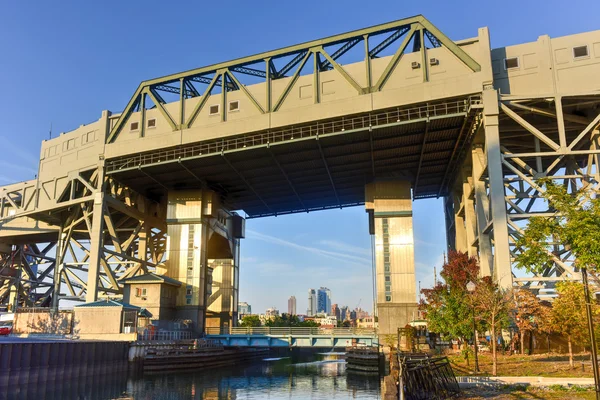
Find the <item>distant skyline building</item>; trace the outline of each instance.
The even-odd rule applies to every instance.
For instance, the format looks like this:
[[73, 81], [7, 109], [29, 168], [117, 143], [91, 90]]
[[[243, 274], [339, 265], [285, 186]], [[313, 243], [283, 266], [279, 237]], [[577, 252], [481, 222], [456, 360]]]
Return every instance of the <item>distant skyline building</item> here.
[[250, 305], [246, 302], [238, 302], [238, 315], [247, 315], [252, 314], [251, 309], [251, 305]]
[[329, 316], [331, 313], [331, 292], [328, 288], [324, 287], [319, 287], [317, 294], [317, 313], [325, 313]]
[[337, 303], [331, 306], [331, 316], [335, 316], [338, 321], [341, 320], [341, 311]]
[[348, 306], [343, 306], [340, 310], [340, 319], [343, 321], [350, 318], [349, 314], [349, 310]]
[[272, 318], [278, 316], [279, 316], [279, 310], [274, 307], [270, 308], [268, 308], [265, 313], [266, 316]]
[[307, 316], [314, 316], [317, 312], [317, 297], [315, 289], [309, 289], [308, 292], [308, 301]]
[[295, 296], [291, 296], [288, 300], [288, 314], [292, 315], [296, 315], [296, 298]]

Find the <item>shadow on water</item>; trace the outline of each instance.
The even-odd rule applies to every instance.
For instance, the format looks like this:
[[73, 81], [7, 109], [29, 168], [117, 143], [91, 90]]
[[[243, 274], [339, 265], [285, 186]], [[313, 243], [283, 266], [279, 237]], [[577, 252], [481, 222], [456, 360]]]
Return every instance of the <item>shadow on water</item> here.
[[211, 370], [148, 376], [133, 376], [127, 373], [127, 365], [106, 365], [90, 367], [85, 366], [59, 371], [28, 371], [12, 372], [10, 376], [0, 374], [0, 399], [66, 399], [137, 399], [175, 400], [184, 399], [271, 399], [308, 398], [317, 399], [343, 398], [380, 399], [380, 376], [367, 376], [347, 373], [343, 353], [319, 352], [294, 349], [285, 351], [276, 351], [264, 360], [248, 364]]

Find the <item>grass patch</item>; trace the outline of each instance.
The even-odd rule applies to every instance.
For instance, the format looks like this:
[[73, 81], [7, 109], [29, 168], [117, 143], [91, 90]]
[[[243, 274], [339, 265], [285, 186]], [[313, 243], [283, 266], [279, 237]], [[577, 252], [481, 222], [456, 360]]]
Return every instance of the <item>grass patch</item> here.
[[562, 385], [558, 384], [554, 384], [549, 386], [549, 390], [554, 391], [567, 391], [568, 389]]
[[[582, 377], [589, 378], [593, 377], [591, 366], [588, 354], [579, 354], [575, 356], [574, 368], [570, 367], [568, 361], [568, 355], [556, 354], [547, 354], [527, 356], [525, 355], [506, 355], [498, 354], [498, 376], [534, 376], [557, 377]], [[448, 356], [456, 375], [463, 376], [471, 376], [475, 375], [486, 376], [491, 376], [492, 368], [492, 359], [491, 354], [487, 353], [479, 354], [479, 361], [480, 373], [476, 374], [473, 373], [473, 358], [470, 359], [470, 366], [467, 365], [463, 357], [458, 354]]]

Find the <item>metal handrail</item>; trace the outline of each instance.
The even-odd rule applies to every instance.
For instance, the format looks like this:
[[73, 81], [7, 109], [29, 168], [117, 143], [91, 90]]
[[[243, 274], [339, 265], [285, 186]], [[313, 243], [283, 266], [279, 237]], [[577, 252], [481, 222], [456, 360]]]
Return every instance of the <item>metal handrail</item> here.
[[264, 335], [283, 336], [287, 335], [294, 336], [315, 335], [342, 336], [348, 335], [359, 336], [363, 336], [367, 335], [372, 336], [377, 336], [377, 330], [373, 328], [332, 328], [310, 327], [230, 327], [226, 328], [212, 327], [208, 327], [206, 330], [207, 335]]
[[173, 331], [167, 331], [161, 330], [153, 332], [147, 329], [140, 330], [138, 332], [138, 340], [147, 341], [154, 341], [183, 340], [187, 340], [192, 339], [196, 336], [190, 331], [177, 330]]

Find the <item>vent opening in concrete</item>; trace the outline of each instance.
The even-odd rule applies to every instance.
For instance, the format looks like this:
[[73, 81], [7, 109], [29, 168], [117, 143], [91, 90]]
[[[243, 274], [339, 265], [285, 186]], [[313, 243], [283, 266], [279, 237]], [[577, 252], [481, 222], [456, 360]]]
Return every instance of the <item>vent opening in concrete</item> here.
[[577, 46], [573, 48], [573, 55], [575, 59], [580, 58], [588, 57], [589, 55], [588, 46], [586, 45], [582, 46]]
[[233, 101], [229, 102], [229, 112], [239, 111], [239, 101], [237, 100], [235, 101]]
[[507, 58], [504, 60], [505, 68], [506, 70], [510, 69], [514, 69], [519, 68], [519, 58], [517, 57], [513, 57], [511, 58]]

